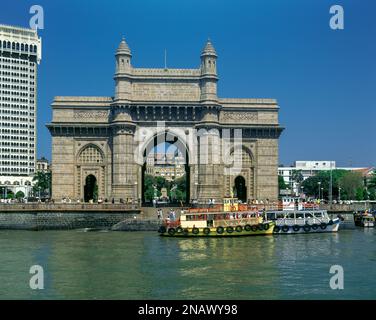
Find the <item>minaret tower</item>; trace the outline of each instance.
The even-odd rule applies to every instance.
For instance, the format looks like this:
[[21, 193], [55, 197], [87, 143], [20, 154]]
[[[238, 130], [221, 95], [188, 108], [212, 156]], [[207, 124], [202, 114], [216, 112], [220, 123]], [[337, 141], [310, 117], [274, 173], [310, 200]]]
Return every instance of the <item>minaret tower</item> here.
[[217, 55], [215, 50], [209, 38], [201, 54], [201, 102], [207, 104], [217, 104], [217, 81], [218, 81], [216, 64], [217, 60]]
[[130, 77], [132, 73], [132, 69], [131, 60], [132, 55], [130, 50], [123, 36], [115, 55], [116, 59], [116, 70], [114, 78], [116, 83], [115, 96], [115, 101], [122, 101], [126, 102], [130, 100], [131, 96], [131, 84]]

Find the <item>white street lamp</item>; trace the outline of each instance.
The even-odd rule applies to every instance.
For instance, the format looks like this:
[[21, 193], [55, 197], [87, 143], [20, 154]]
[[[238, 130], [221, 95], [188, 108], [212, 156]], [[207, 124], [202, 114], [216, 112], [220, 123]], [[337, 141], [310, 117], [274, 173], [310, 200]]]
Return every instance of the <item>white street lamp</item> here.
[[320, 189], [321, 191], [320, 185], [321, 187], [321, 181], [319, 181], [318, 184], [319, 193], [318, 198], [321, 199], [320, 194]]

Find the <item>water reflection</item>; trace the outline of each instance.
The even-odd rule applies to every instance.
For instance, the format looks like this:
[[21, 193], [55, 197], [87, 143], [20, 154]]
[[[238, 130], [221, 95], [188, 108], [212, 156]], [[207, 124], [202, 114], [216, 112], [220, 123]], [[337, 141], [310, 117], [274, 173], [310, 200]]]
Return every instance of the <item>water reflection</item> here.
[[[0, 280], [2, 284], [0, 291], [0, 298], [44, 299], [48, 298], [67, 299], [299, 299], [374, 298], [376, 291], [376, 273], [374, 267], [376, 256], [374, 248], [376, 244], [375, 229], [344, 230], [336, 234], [282, 235], [276, 236], [230, 238], [206, 238], [184, 239], [158, 237], [154, 232], [94, 232], [86, 233], [74, 231], [20, 232], [0, 231]], [[38, 292], [29, 289], [29, 269], [32, 264], [42, 264], [46, 269], [46, 289]], [[335, 292], [329, 288], [329, 269], [332, 264], [342, 265], [345, 271], [345, 290]]]

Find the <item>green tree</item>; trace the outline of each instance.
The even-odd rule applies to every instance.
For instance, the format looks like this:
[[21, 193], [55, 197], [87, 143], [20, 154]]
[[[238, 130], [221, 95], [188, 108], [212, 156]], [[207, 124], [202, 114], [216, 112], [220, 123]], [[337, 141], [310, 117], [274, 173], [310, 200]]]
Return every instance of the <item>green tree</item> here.
[[158, 190], [160, 191], [162, 188], [167, 187], [165, 188], [169, 189], [169, 185], [165, 178], [158, 176], [153, 178], [155, 179], [154, 180]]
[[7, 199], [14, 199], [15, 195], [14, 195], [13, 191], [9, 190], [7, 190]]
[[292, 172], [291, 179], [298, 184], [300, 184], [304, 179], [302, 172], [302, 170], [292, 170]]
[[278, 178], [279, 190], [283, 190], [287, 189], [288, 186], [287, 185], [285, 182], [284, 178], [282, 178], [284, 177], [279, 175]]
[[18, 191], [15, 196], [17, 200], [18, 199], [21, 199], [25, 197], [25, 196], [24, 192], [20, 191]]
[[376, 170], [373, 170], [372, 174], [367, 186], [369, 190], [376, 190]]
[[376, 200], [376, 189], [371, 189], [369, 193], [369, 200]]
[[341, 188], [345, 191], [348, 198], [348, 199], [352, 200], [358, 198], [363, 198], [363, 191], [364, 185], [363, 178], [361, 174], [361, 173], [353, 171], [348, 171], [340, 180]]
[[363, 188], [359, 187], [356, 189], [355, 198], [356, 200], [361, 201], [359, 200], [364, 200], [364, 197]]
[[33, 190], [34, 194], [41, 195], [39, 196], [43, 197], [47, 195], [50, 195], [51, 183], [51, 173], [49, 172], [36, 172], [33, 178], [34, 183]]
[[[320, 188], [323, 188], [323, 197], [327, 199], [329, 194], [330, 178], [330, 171], [328, 170], [326, 171], [320, 171], [315, 175], [303, 181], [302, 185], [304, 188], [304, 193], [311, 197], [318, 197], [319, 193], [319, 181], [320, 183]], [[341, 187], [341, 199], [346, 199], [346, 193], [343, 189], [343, 187], [341, 184], [341, 179], [348, 171], [344, 170], [336, 169], [332, 171], [332, 182], [333, 180], [332, 191], [333, 199], [338, 198], [339, 192], [339, 187]]]
[[369, 197], [369, 192], [366, 187], [365, 189], [364, 187], [363, 192], [363, 200], [370, 200]]
[[144, 196], [145, 200], [150, 201], [154, 198], [154, 187], [155, 183], [154, 178], [152, 175], [146, 174], [144, 177]]
[[174, 201], [185, 201], [186, 199], [186, 191], [187, 193], [186, 186], [186, 175], [183, 176], [175, 180], [170, 184], [169, 195], [171, 200]]

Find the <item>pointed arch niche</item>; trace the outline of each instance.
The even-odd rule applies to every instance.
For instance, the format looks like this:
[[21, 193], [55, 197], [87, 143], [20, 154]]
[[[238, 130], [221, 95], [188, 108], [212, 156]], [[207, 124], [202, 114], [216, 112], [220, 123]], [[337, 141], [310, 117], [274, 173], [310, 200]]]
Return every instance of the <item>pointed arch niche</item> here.
[[106, 192], [105, 188], [106, 184], [106, 161], [104, 153], [98, 145], [91, 143], [86, 144], [78, 151], [76, 161], [76, 197], [82, 201], [86, 201], [88, 197], [85, 197], [85, 187], [87, 180], [88, 176], [95, 178], [96, 183], [97, 187], [97, 199], [104, 199]]

